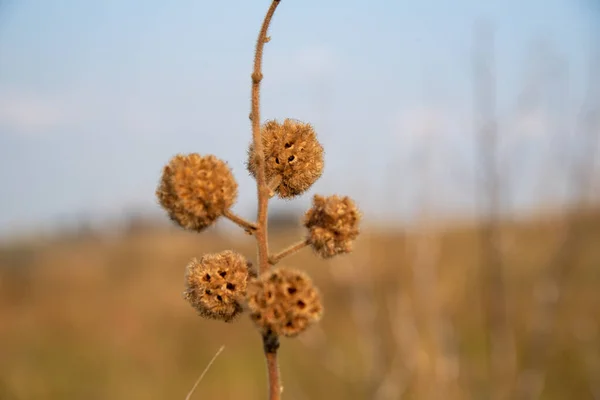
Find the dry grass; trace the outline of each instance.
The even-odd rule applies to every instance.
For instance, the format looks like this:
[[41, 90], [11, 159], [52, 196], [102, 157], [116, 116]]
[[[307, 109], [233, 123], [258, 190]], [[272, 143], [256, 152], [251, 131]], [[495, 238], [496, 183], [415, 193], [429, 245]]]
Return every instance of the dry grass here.
[[[220, 235], [216, 230], [200, 236], [175, 230], [150, 229], [119, 235], [47, 240], [3, 247], [0, 251], [0, 399], [147, 399], [184, 398], [215, 349], [224, 344], [227, 348], [195, 394], [196, 398], [257, 399], [265, 397], [264, 361], [257, 334], [246, 317], [235, 323], [249, 326], [239, 330], [225, 323], [198, 318], [182, 298], [184, 268], [191, 257], [232, 247], [248, 256], [256, 254], [252, 237]], [[391, 372], [390, 382], [403, 382], [404, 398], [433, 398], [431, 385], [443, 385], [445, 399], [486, 398], [488, 387], [486, 368], [488, 354], [480, 289], [479, 243], [476, 229], [466, 226], [435, 233], [439, 245], [435, 268], [437, 278], [432, 291], [439, 315], [443, 316], [450, 350], [441, 348], [426, 332], [438, 333], [439, 327], [429, 328], [416, 292], [412, 266], [415, 237], [408, 233], [367, 231], [358, 239], [355, 253], [329, 262], [316, 259], [308, 249], [285, 260], [285, 265], [306, 269], [323, 292], [326, 313], [320, 326], [310, 329], [301, 340], [284, 340], [286, 351], [280, 355], [285, 399], [375, 398], [383, 382], [373, 381], [368, 366]], [[548, 372], [542, 399], [592, 399], [600, 384], [600, 213], [578, 215], [582, 236], [573, 258], [557, 318], [546, 367]], [[517, 354], [522, 356], [530, 324], [537, 282], [558, 240], [555, 220], [547, 219], [524, 223], [508, 223], [502, 226], [509, 323], [516, 338]], [[299, 236], [292, 228], [272, 235], [273, 249], [282, 248]], [[368, 326], [358, 324], [357, 306], [367, 306]], [[431, 360], [448, 361], [434, 367]]]

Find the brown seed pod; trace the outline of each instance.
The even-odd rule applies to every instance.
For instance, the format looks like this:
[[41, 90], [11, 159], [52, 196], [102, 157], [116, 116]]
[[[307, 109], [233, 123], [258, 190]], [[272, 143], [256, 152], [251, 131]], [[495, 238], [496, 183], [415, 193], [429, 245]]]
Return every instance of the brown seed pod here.
[[[282, 125], [275, 120], [269, 121], [262, 126], [261, 131], [264, 154], [266, 179], [268, 184], [275, 182], [274, 189], [280, 198], [290, 198], [305, 192], [321, 176], [324, 164], [323, 157], [323, 148], [317, 139], [316, 134], [311, 125], [290, 119], [285, 119]], [[256, 178], [258, 166], [253, 144], [249, 148], [249, 157], [247, 163], [247, 169]]]
[[338, 254], [347, 253], [351, 252], [353, 240], [358, 236], [359, 232], [358, 226], [361, 218], [360, 212], [353, 201], [347, 196], [342, 198], [336, 195], [327, 197], [315, 195], [313, 199], [313, 206], [305, 213], [303, 224], [308, 230], [308, 239], [314, 251], [323, 258], [330, 258]]
[[248, 280], [253, 275], [250, 269], [250, 263], [241, 254], [228, 250], [214, 254], [206, 254], [200, 260], [194, 259], [186, 266], [185, 284], [186, 288], [183, 294], [185, 299], [196, 309], [200, 316], [210, 319], [222, 320], [226, 322], [230, 322], [243, 311], [242, 303], [245, 297]]
[[215, 220], [233, 205], [237, 197], [237, 184], [229, 168], [225, 162], [212, 155], [202, 156], [196, 153], [185, 155], [177, 155], [170, 160], [169, 164], [164, 167], [162, 176], [156, 194], [162, 207], [166, 209], [171, 219], [184, 228], [199, 231], [213, 224]]
[[264, 273], [257, 279], [251, 280], [248, 286], [247, 298], [251, 318], [259, 329], [264, 333], [269, 332], [289, 337], [293, 337], [301, 333], [312, 324], [319, 321], [323, 312], [323, 308], [319, 292], [313, 284], [309, 276], [302, 272], [283, 268], [278, 268]]

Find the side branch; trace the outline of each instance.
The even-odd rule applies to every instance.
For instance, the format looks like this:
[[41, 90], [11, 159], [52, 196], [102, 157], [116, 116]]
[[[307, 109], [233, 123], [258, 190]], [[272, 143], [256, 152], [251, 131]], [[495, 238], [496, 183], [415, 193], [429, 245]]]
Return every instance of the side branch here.
[[254, 233], [258, 228], [256, 224], [247, 220], [228, 210], [226, 210], [224, 214], [225, 217], [239, 226], [243, 229], [248, 233], [250, 234], [254, 234]]
[[295, 253], [308, 246], [311, 242], [307, 239], [305, 239], [288, 247], [276, 254], [269, 256], [269, 262], [272, 266], [276, 264], [284, 258]]

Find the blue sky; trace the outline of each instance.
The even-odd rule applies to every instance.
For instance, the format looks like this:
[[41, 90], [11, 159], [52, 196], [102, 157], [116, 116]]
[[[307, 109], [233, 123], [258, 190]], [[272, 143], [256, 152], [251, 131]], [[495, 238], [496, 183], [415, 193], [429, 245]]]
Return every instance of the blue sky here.
[[[275, 16], [264, 58], [263, 119], [291, 117], [313, 123], [326, 150], [326, 171], [311, 193], [347, 193], [355, 196], [368, 215], [387, 215], [395, 208], [395, 215], [406, 220], [413, 216], [422, 180], [423, 147], [433, 154], [432, 173], [438, 208], [449, 213], [471, 209], [473, 164], [472, 155], [473, 98], [471, 56], [475, 22], [486, 21], [495, 29], [499, 121], [506, 130], [507, 166], [521, 162], [525, 181], [514, 193], [517, 204], [533, 203], [532, 189], [537, 182], [552, 126], [570, 126], [579, 109], [587, 82], [589, 56], [600, 20], [600, 6], [592, 0], [419, 1], [283, 0]], [[177, 152], [213, 153], [229, 162], [240, 184], [241, 195], [236, 210], [246, 216], [254, 215], [253, 182], [244, 169], [244, 157], [250, 137], [249, 109], [250, 78], [254, 41], [268, 1], [231, 0], [226, 2], [105, 0], [97, 2], [74, 0], [3, 0], [0, 7], [0, 234], [42, 228], [86, 214], [100, 219], [133, 209], [158, 213], [153, 194], [163, 164]], [[562, 93], [559, 106], [538, 101], [526, 111], [517, 112], [520, 96], [527, 87], [542, 97], [535, 83], [548, 53], [567, 63], [565, 85], [550, 85], [552, 94]], [[292, 203], [300, 209], [310, 202], [310, 195]], [[275, 200], [274, 207], [286, 205]]]

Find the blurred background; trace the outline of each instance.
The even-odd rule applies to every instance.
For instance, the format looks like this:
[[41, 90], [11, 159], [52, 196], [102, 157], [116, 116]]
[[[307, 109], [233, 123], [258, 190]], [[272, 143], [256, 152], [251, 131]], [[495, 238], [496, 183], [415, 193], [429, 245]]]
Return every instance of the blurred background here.
[[[326, 151], [325, 173], [307, 195], [294, 201], [271, 200], [271, 248], [278, 251], [304, 234], [299, 221], [314, 193], [351, 195], [365, 214], [355, 252], [324, 263], [306, 250], [285, 260], [285, 265], [307, 269], [323, 293], [326, 312], [322, 323], [297, 339], [282, 341], [281, 362], [285, 399], [600, 399], [600, 4], [592, 0], [419, 1], [283, 1], [276, 13], [264, 59], [262, 119], [296, 118], [313, 124]], [[236, 212], [252, 220], [256, 211], [255, 186], [244, 165], [250, 137], [250, 76], [255, 39], [269, 1], [234, 0], [218, 2], [1, 0], [0, 11], [0, 399], [183, 399], [220, 345], [226, 346], [191, 398], [264, 399], [266, 394], [266, 374], [259, 336], [245, 317], [233, 324], [202, 320], [182, 298], [184, 267], [191, 258], [232, 247], [255, 259], [254, 241], [226, 220], [199, 236], [172, 227], [153, 195], [163, 166], [176, 152], [210, 153], [228, 161], [241, 187]]]

